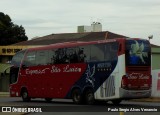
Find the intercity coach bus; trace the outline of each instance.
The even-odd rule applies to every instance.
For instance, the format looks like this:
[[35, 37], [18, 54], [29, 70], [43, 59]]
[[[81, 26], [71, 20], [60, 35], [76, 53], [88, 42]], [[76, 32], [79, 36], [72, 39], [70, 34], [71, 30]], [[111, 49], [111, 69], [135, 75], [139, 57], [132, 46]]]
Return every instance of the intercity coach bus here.
[[73, 99], [73, 102], [77, 104], [83, 103], [88, 104], [92, 104], [96, 101], [104, 101], [102, 102], [112, 101], [113, 104], [119, 104], [122, 100], [140, 98], [149, 97], [151, 94], [151, 84], [152, 80], [151, 71], [151, 47], [149, 41], [144, 39], [134, 38], [116, 38], [118, 39], [101, 40], [97, 41], [81, 42], [82, 41], [60, 43], [39, 47], [26, 49], [19, 52], [13, 57], [12, 62], [12, 66], [10, 70], [10, 97], [22, 97], [22, 100], [26, 102], [31, 100], [31, 98], [43, 98], [47, 101], [51, 101], [53, 98], [68, 99]]

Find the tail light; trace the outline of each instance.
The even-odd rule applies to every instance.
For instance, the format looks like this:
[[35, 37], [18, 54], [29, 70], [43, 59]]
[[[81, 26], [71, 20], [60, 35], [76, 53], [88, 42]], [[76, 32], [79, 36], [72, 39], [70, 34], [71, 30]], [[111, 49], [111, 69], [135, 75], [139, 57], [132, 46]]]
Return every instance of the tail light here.
[[126, 76], [125, 75], [122, 77], [121, 84], [121, 88], [126, 89], [128, 88], [128, 80]]

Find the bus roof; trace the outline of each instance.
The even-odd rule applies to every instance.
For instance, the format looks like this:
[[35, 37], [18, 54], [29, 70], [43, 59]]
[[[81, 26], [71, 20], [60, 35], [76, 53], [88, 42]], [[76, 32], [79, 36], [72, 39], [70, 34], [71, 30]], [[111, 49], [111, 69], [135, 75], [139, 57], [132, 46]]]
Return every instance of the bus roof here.
[[[139, 40], [137, 39], [141, 40], [139, 39], [141, 38], [117, 38], [113, 39], [102, 40], [94, 41], [90, 41], [86, 42], [82, 41], [75, 41], [67, 42], [59, 43], [48, 45], [43, 46], [39, 47], [31, 48], [27, 49], [30, 51], [31, 50], [45, 50], [53, 48], [54, 49], [61, 48], [65, 48], [79, 46], [87, 45], [94, 44], [104, 43], [111, 42], [119, 41], [126, 40], [132, 40], [130, 39], [135, 40]], [[147, 40], [145, 39], [141, 39], [142, 40]]]
[[76, 41], [66, 42], [53, 44], [39, 47], [31, 48], [27, 49], [30, 50], [45, 50], [53, 48], [53, 49], [62, 48], [72, 47], [79, 46], [87, 45], [94, 44], [102, 43], [113, 42], [117, 41], [117, 39], [109, 39], [107, 40], [90, 41], [88, 42], [80, 41]]

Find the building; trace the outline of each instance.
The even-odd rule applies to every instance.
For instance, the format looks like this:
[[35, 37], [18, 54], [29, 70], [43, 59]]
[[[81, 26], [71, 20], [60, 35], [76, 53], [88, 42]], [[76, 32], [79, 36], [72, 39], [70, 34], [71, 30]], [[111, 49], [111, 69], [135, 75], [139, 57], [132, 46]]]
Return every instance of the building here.
[[99, 22], [94, 22], [90, 25], [92, 26], [83, 26], [85, 25], [81, 26], [78, 26], [77, 31], [78, 33], [89, 32], [101, 32], [102, 30], [102, 24]]
[[99, 22], [93, 22], [91, 25], [92, 32], [98, 32], [102, 31], [102, 24]]
[[92, 31], [91, 26], [78, 26], [77, 28], [77, 32], [80, 33], [87, 32], [91, 32]]

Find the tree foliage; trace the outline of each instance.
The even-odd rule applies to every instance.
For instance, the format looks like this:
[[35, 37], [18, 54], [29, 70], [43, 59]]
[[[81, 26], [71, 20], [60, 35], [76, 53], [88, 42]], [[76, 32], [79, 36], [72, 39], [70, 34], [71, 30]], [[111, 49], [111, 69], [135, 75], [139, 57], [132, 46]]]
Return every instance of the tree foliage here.
[[6, 14], [6, 16], [4, 13], [0, 12], [0, 45], [8, 45], [13, 44], [19, 42], [28, 40], [28, 38], [25, 34], [25, 29], [21, 26], [23, 25], [19, 26], [15, 24], [14, 25], [9, 15]]

